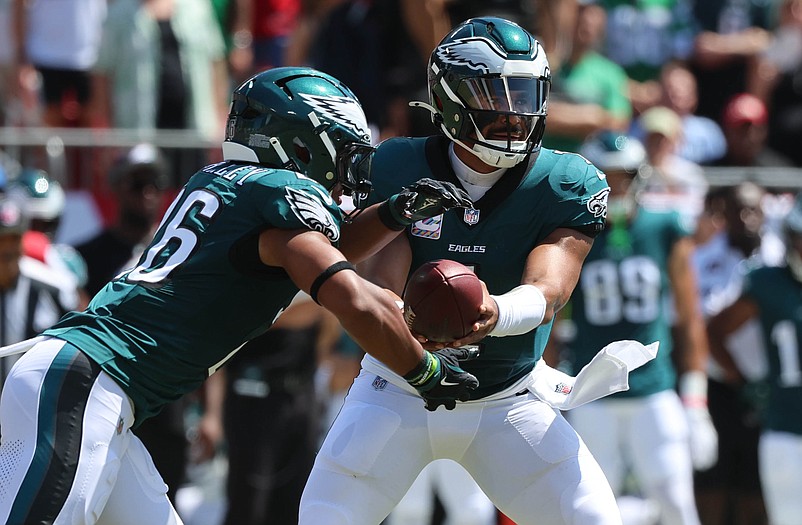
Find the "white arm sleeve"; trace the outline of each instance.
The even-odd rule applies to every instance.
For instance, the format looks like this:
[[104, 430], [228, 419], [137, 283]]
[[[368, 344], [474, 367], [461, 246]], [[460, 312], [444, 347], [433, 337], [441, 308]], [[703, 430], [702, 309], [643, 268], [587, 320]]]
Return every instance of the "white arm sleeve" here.
[[546, 308], [546, 301], [542, 292], [535, 285], [523, 284], [502, 295], [491, 295], [498, 307], [498, 321], [489, 336], [500, 337], [524, 334], [539, 326], [544, 319]]

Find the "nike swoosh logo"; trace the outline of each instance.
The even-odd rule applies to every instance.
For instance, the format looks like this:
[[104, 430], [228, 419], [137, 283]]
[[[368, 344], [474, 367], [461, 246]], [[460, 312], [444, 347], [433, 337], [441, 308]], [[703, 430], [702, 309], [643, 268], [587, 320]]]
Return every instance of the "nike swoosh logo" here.
[[459, 383], [452, 383], [447, 381], [445, 377], [443, 377], [440, 382], [440, 385], [448, 387], [449, 386], [458, 386], [461, 384]]

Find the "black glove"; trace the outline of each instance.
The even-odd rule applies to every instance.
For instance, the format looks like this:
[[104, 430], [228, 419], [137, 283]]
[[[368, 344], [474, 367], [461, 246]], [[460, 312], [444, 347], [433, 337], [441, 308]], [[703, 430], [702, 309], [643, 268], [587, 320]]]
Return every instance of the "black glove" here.
[[426, 178], [423, 178], [406, 187], [399, 193], [391, 197], [379, 206], [379, 217], [386, 226], [393, 230], [401, 230], [413, 223], [420, 220], [436, 216], [455, 207], [472, 208], [474, 204], [466, 192], [452, 183]]
[[404, 377], [412, 386], [416, 388], [425, 401], [426, 410], [435, 411], [441, 404], [448, 410], [454, 409], [456, 405], [456, 400], [465, 401], [470, 400], [470, 391], [475, 389], [479, 384], [477, 379], [471, 374], [461, 369], [458, 362], [470, 359], [476, 356], [475, 348], [467, 347], [463, 348], [447, 348], [434, 352], [425, 351], [421, 363]]

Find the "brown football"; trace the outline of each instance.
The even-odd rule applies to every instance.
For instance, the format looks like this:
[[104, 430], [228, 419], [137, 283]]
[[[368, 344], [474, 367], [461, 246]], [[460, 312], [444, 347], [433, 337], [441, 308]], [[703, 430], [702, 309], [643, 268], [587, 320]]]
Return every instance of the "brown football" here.
[[435, 342], [449, 342], [463, 337], [469, 334], [474, 324], [479, 318], [483, 297], [481, 281], [471, 269], [461, 263], [451, 260], [441, 259], [424, 263], [412, 274], [406, 284], [403, 295], [405, 320], [411, 331]]

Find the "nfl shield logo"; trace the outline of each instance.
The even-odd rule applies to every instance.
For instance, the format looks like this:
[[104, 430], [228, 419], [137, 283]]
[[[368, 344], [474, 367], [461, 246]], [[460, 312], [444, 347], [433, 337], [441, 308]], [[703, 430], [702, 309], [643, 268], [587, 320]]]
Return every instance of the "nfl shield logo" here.
[[570, 385], [561, 382], [556, 385], [555, 390], [556, 393], [559, 393], [567, 395], [571, 393], [573, 387]]
[[480, 211], [477, 209], [464, 209], [464, 222], [470, 225], [474, 225], [478, 223], [479, 219]]

